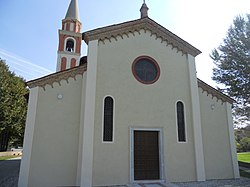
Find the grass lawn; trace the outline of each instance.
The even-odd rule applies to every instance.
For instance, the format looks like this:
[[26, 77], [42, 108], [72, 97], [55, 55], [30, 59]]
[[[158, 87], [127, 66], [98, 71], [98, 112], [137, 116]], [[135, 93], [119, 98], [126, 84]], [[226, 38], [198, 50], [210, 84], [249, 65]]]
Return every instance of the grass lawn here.
[[245, 162], [250, 163], [250, 152], [244, 152], [242, 153], [237, 153], [238, 160], [242, 162]]
[[19, 156], [0, 156], [0, 160], [7, 160], [12, 158], [21, 157]]

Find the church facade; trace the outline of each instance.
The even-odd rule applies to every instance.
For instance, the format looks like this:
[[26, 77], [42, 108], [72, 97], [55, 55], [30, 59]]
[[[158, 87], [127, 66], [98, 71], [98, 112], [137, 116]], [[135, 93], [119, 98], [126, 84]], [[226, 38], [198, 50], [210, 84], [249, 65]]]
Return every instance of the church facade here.
[[[239, 178], [239, 173], [234, 138], [231, 109], [233, 100], [200, 80], [196, 78], [195, 57], [202, 52], [197, 49], [148, 17], [148, 8], [144, 2], [141, 8], [141, 18], [131, 21], [92, 30], [80, 34], [81, 24], [79, 20], [77, 0], [71, 0], [66, 16], [62, 23], [62, 28], [59, 32], [59, 42], [57, 68], [57, 72], [47, 76], [27, 82], [30, 92], [24, 143], [24, 149], [19, 178], [19, 187], [76, 186], [86, 187], [158, 182], [167, 184], [173, 182], [202, 181], [213, 179], [224, 179]], [[80, 57], [81, 39], [88, 45], [87, 57]]]

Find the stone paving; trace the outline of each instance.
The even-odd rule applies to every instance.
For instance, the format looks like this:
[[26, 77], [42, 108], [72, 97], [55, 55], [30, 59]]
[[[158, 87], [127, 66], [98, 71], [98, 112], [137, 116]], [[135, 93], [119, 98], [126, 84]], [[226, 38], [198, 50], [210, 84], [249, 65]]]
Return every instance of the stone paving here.
[[195, 182], [177, 183], [167, 183], [169, 184], [164, 183], [160, 183], [144, 184], [133, 184], [127, 185], [105, 186], [102, 187], [250, 187], [250, 179], [241, 177], [243, 178], [238, 179], [226, 180], [211, 180], [203, 182]]
[[250, 179], [242, 177], [240, 179], [224, 180], [210, 180], [203, 182], [197, 182], [179, 183], [175, 183], [180, 187], [250, 187]]
[[14, 159], [5, 161], [0, 161], [0, 187], [17, 187], [19, 173], [20, 163], [20, 158], [18, 158]]
[[[241, 177], [240, 179], [224, 180], [211, 180], [203, 182], [196, 182], [176, 183], [171, 183], [165, 184], [167, 183], [160, 183], [144, 184], [140, 183], [138, 184], [134, 184], [115, 186], [102, 186], [105, 187], [250, 187], [250, 179], [248, 178]], [[19, 167], [19, 163], [15, 166], [13, 167], [18, 167], [13, 173], [13, 171], [9, 174], [5, 176], [0, 177], [0, 187], [17, 187], [19, 171]], [[6, 172], [5, 163], [8, 163], [6, 162], [1, 162], [0, 165], [0, 173]], [[244, 168], [245, 172], [250, 172], [249, 168]], [[18, 162], [20, 162], [20, 158], [18, 158], [17, 161]], [[10, 163], [14, 163], [15, 161], [13, 162], [8, 162]]]
[[[231, 180], [211, 180], [203, 182], [197, 182], [177, 183], [173, 183], [165, 184], [161, 183], [147, 184], [133, 184], [125, 185], [105, 186], [102, 187], [250, 187], [250, 179], [244, 178], [239, 178], [241, 179]], [[11, 176], [7, 178], [4, 180], [0, 182], [2, 182], [0, 185], [2, 187], [17, 187], [18, 180], [18, 176]]]

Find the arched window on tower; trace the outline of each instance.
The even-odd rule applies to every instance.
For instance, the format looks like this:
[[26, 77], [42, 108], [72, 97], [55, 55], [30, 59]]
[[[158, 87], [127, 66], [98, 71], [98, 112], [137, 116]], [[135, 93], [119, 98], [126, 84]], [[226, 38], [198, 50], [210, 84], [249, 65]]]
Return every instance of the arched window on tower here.
[[74, 41], [72, 39], [68, 39], [66, 43], [66, 50], [70, 52], [74, 52]]
[[61, 71], [66, 70], [66, 62], [67, 60], [64, 56], [61, 60]]
[[72, 68], [76, 67], [76, 60], [77, 59], [73, 58], [72, 57], [70, 67]]

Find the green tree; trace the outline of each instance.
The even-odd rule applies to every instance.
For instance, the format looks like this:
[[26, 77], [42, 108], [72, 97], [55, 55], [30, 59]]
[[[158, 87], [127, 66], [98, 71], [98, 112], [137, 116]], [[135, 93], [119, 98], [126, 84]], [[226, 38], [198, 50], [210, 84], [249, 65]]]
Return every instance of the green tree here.
[[[245, 151], [250, 151], [250, 126], [249, 126], [242, 128], [234, 129], [235, 138], [236, 142], [236, 147], [238, 152]], [[246, 144], [249, 143], [249, 145]]]
[[27, 101], [24, 96], [28, 93], [28, 91], [25, 85], [25, 81], [21, 78], [15, 75], [15, 73], [10, 71], [4, 60], [0, 59], [0, 151], [6, 151], [9, 143], [11, 141], [18, 144], [22, 144], [24, 132], [26, 114], [27, 110]]
[[245, 137], [240, 140], [240, 144], [242, 148], [243, 151], [250, 151], [250, 138], [246, 137]]
[[237, 142], [236, 143], [236, 148], [237, 152], [241, 152], [242, 148], [241, 144]]
[[235, 121], [242, 124], [249, 125], [250, 117], [250, 62], [250, 14], [247, 14], [245, 17], [241, 16], [237, 16], [228, 30], [227, 34], [222, 43], [218, 48], [213, 50], [210, 56], [213, 60], [216, 66], [213, 70], [213, 75], [212, 79], [219, 83], [224, 85], [224, 88], [220, 90], [226, 93], [237, 101], [237, 104], [234, 109], [234, 114], [237, 120]]

